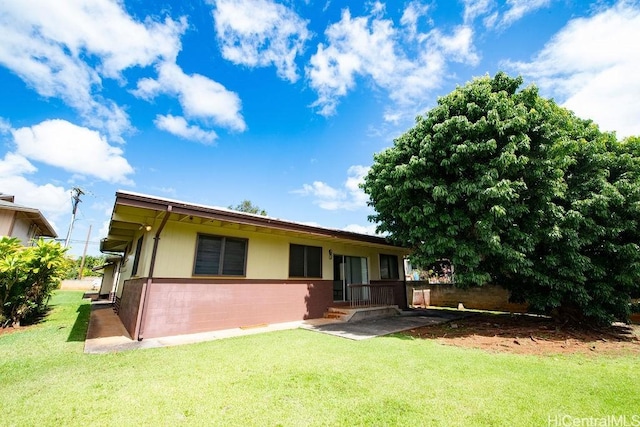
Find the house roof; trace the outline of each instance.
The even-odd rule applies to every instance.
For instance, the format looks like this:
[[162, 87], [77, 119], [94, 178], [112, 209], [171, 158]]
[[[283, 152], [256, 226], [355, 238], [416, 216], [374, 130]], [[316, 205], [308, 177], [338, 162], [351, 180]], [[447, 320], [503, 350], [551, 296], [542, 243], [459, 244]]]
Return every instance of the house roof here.
[[147, 226], [155, 227], [168, 214], [170, 219], [178, 222], [191, 221], [198, 221], [204, 223], [225, 225], [247, 230], [277, 232], [284, 234], [304, 236], [312, 236], [326, 240], [343, 240], [370, 245], [399, 247], [383, 237], [369, 235], [299, 223], [261, 215], [239, 212], [225, 208], [202, 205], [192, 203], [131, 192], [117, 191], [115, 203], [109, 227], [109, 236], [101, 242], [101, 252], [123, 252], [139, 230]]
[[0, 210], [6, 210], [19, 212], [27, 219], [33, 222], [39, 228], [41, 236], [56, 238], [57, 237], [57, 233], [51, 225], [38, 209], [18, 205], [4, 199], [0, 199]]
[[113, 265], [121, 261], [122, 257], [119, 255], [115, 255], [117, 256], [109, 256], [105, 259], [105, 263], [101, 265], [97, 266], [92, 267], [92, 271], [98, 271], [102, 270], [111, 265]]

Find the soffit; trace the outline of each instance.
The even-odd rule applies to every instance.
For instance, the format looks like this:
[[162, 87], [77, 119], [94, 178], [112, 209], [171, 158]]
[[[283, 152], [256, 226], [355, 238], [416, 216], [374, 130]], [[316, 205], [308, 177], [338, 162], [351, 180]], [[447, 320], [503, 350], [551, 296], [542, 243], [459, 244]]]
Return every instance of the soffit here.
[[167, 212], [168, 206], [171, 206], [168, 222], [189, 223], [196, 225], [206, 225], [232, 229], [293, 237], [308, 238], [328, 242], [335, 242], [367, 247], [392, 248], [399, 250], [403, 248], [387, 243], [384, 238], [312, 226], [256, 215], [248, 214], [222, 209], [189, 204], [130, 193], [124, 193], [118, 192], [110, 224], [108, 237], [101, 243], [101, 251], [122, 252], [141, 230], [148, 225], [152, 227], [150, 232], [154, 233]]
[[53, 228], [39, 210], [35, 209], [22, 207], [18, 206], [11, 208], [7, 209], [5, 206], [1, 206], [0, 208], [3, 209], [14, 211], [16, 212], [19, 218], [24, 219], [36, 225], [40, 231], [40, 235], [46, 237], [50, 237], [54, 238], [57, 237], [57, 234]]

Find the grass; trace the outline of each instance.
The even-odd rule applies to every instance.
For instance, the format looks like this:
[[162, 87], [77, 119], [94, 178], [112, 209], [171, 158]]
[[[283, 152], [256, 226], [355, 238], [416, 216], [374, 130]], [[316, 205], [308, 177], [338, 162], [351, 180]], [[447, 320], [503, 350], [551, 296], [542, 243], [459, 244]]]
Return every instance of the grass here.
[[84, 355], [82, 337], [86, 331], [89, 312], [81, 292], [59, 291], [52, 300], [53, 308], [45, 322], [28, 330], [0, 336], [0, 426], [149, 425], [294, 426], [321, 425], [547, 425], [557, 417], [596, 418], [627, 415], [627, 421], [640, 420], [640, 372], [636, 356], [615, 357], [591, 356], [550, 356], [540, 357], [499, 354], [444, 346], [428, 340], [417, 340], [398, 335], [357, 342], [304, 330], [275, 332], [184, 346], [98, 355]]

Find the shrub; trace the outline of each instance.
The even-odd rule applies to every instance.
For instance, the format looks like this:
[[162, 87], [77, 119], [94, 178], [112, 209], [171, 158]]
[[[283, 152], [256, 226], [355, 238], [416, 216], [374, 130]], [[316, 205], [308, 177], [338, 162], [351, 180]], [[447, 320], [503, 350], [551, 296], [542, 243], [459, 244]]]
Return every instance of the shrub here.
[[0, 300], [2, 304], [0, 312], [0, 321], [3, 327], [14, 324], [27, 323], [44, 314], [51, 294], [58, 286], [64, 273], [65, 261], [64, 254], [66, 250], [62, 248], [60, 244], [55, 242], [46, 242], [41, 239], [37, 240], [33, 246], [23, 247], [17, 238], [2, 237], [0, 241]]

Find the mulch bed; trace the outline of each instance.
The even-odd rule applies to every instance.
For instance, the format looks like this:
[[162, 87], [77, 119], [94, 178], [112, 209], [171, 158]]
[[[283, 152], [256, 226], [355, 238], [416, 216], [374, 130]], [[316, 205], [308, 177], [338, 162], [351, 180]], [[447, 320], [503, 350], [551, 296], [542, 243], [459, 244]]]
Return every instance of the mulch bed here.
[[405, 332], [413, 337], [424, 339], [434, 339], [444, 344], [449, 345], [481, 349], [493, 352], [502, 352], [538, 355], [575, 353], [620, 355], [627, 354], [640, 354], [640, 325], [615, 324], [606, 328], [592, 328], [583, 326], [561, 325], [546, 317], [514, 314], [496, 314], [482, 313], [452, 322], [418, 328]]

